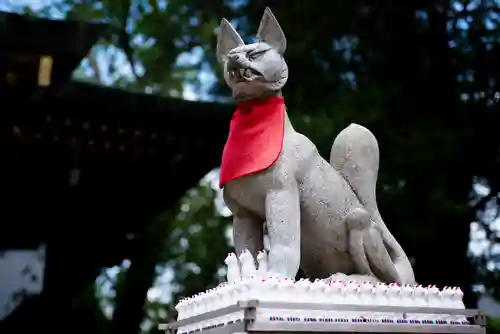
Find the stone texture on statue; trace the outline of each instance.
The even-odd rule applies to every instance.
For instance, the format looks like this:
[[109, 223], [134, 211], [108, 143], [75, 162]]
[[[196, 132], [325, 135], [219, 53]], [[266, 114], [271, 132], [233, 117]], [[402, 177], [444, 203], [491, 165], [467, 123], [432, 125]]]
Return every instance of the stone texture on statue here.
[[[284, 132], [274, 134], [280, 141], [275, 161], [266, 168], [261, 167], [258, 171], [223, 181], [224, 200], [234, 216], [234, 241], [237, 255], [247, 248], [255, 256], [263, 242], [263, 223], [267, 224], [270, 243], [267, 265], [271, 276], [294, 277], [300, 267], [309, 278], [325, 278], [338, 273], [342, 273], [366, 280], [415, 284], [413, 270], [402, 248], [387, 228], [378, 211], [375, 193], [379, 162], [378, 144], [373, 134], [363, 126], [352, 124], [342, 131], [334, 141], [329, 162], [323, 159], [312, 142], [293, 128], [282, 104], [273, 107], [273, 113], [283, 112]], [[239, 108], [250, 108], [248, 102], [261, 101], [264, 105], [269, 97], [281, 97], [281, 90], [288, 79], [288, 68], [283, 56], [287, 43], [285, 36], [272, 12], [266, 8], [257, 34], [258, 42], [247, 45], [227, 20], [222, 19], [217, 46], [217, 57], [224, 68], [224, 79], [231, 89]], [[232, 146], [230, 140], [239, 134], [230, 133], [226, 148]], [[229, 164], [223, 155], [222, 175]], [[232, 128], [238, 126], [233, 116]], [[268, 118], [264, 113], [263, 122]], [[273, 103], [281, 100], [274, 98]]]

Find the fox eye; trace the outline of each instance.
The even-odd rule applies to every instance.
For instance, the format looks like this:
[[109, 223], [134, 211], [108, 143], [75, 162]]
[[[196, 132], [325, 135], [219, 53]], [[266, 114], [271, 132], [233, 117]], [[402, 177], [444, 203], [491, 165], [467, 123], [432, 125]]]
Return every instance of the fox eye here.
[[258, 58], [266, 52], [268, 50], [263, 50], [261, 51], [251, 51], [247, 53], [247, 58], [250, 60], [254, 60]]

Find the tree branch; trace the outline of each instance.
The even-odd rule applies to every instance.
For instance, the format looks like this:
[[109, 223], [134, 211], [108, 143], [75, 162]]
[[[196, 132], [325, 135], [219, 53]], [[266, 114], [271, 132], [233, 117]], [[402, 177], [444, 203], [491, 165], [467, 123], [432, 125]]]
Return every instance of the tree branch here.
[[119, 46], [123, 51], [131, 67], [132, 73], [137, 81], [139, 81], [140, 77], [136, 71], [133, 56], [133, 52], [132, 48], [130, 44], [130, 37], [126, 30], [127, 22], [130, 12], [131, 4], [131, 0], [125, 0], [123, 6], [127, 9], [123, 11], [123, 16], [119, 18], [120, 24], [119, 38], [118, 42]]
[[92, 47], [87, 55], [87, 58], [94, 73], [95, 78], [97, 79], [100, 84], [101, 82], [101, 74], [99, 68], [98, 63], [94, 56], [93, 52], [93, 48]]

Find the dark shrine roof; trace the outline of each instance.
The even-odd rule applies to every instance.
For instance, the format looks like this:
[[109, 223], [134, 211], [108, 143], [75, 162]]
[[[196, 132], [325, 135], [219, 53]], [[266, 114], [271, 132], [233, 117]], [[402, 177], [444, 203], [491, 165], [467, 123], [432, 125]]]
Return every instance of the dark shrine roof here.
[[67, 82], [70, 78], [73, 71], [97, 41], [99, 37], [105, 33], [107, 25], [101, 24], [90, 24], [82, 22], [53, 20], [43, 19], [10, 13], [0, 12], [0, 43], [1, 47], [0, 58], [4, 66], [22, 65], [25, 71], [30, 69], [27, 65], [29, 61], [20, 59], [32, 56], [37, 58], [42, 55], [50, 55], [53, 59], [52, 86], [58, 86]]
[[[31, 73], [23, 73], [20, 78], [29, 78], [14, 86], [5, 81], [0, 82], [0, 94], [3, 104], [0, 120], [5, 141], [2, 145], [3, 162], [0, 166], [1, 191], [8, 197], [4, 205], [8, 208], [1, 219], [5, 222], [0, 233], [0, 249], [33, 248], [59, 230], [58, 225], [65, 225], [63, 230], [76, 230], [70, 238], [88, 238], [96, 249], [109, 249], [110, 242], [125, 247], [128, 234], [135, 232], [156, 214], [177, 202], [182, 195], [220, 162], [220, 157], [227, 134], [233, 107], [229, 105], [171, 99], [82, 83], [68, 81], [70, 74], [105, 30], [105, 26], [82, 23], [27, 18], [13, 14], [0, 13], [0, 43], [8, 46], [0, 54], [0, 62], [8, 58], [12, 66], [0, 66], [0, 74], [5, 78], [9, 70], [28, 71], [17, 63], [17, 53], [26, 55], [36, 63], [41, 54], [53, 56], [52, 84], [48, 87], [38, 87], [29, 80]], [[70, 184], [71, 176], [78, 176], [76, 186]]]
[[[234, 106], [211, 102], [190, 101], [181, 99], [167, 98], [151, 94], [133, 93], [128, 91], [73, 81], [61, 89], [56, 98], [63, 100], [73, 100], [84, 101], [97, 108], [92, 110], [75, 110], [67, 112], [78, 117], [104, 117], [102, 110], [106, 108], [107, 116], [112, 118], [119, 117], [121, 121], [133, 123], [140, 122], [158, 126], [163, 129], [168, 128], [180, 130], [179, 126], [196, 127], [200, 126], [209, 132], [211, 130], [204, 125], [218, 127], [222, 125], [227, 133], [230, 118], [234, 110]], [[158, 123], [161, 119], [162, 125]]]

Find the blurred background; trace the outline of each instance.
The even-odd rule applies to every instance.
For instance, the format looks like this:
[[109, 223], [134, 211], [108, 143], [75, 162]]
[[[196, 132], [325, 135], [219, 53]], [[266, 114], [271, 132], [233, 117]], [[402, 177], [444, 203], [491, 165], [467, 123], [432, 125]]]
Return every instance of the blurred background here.
[[0, 0], [0, 119], [0, 179], [2, 221], [0, 225], [0, 330], [2, 334], [44, 330], [78, 333], [155, 333], [158, 323], [175, 319], [174, 301], [217, 285], [224, 277], [223, 259], [232, 248], [230, 211], [223, 204], [218, 187], [218, 165], [233, 108], [215, 58], [216, 29], [222, 17], [228, 18], [248, 43], [252, 41], [265, 6], [270, 6], [288, 38], [286, 57], [291, 72], [284, 93], [294, 126], [314, 141], [326, 157], [336, 134], [353, 121], [370, 128], [379, 140], [381, 160], [378, 188], [379, 206], [384, 219], [410, 257], [419, 283], [462, 287], [468, 308], [481, 307], [491, 316], [489, 333], [499, 332], [500, 307], [500, 129], [500, 1], [492, 0], [281, 1], [277, 0]]

